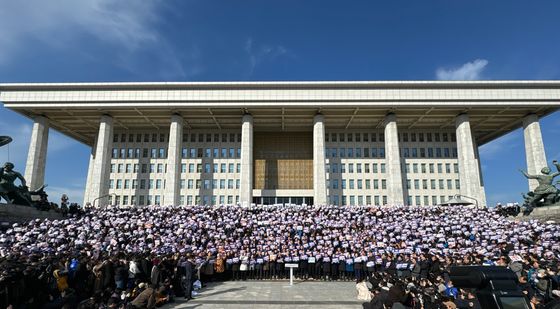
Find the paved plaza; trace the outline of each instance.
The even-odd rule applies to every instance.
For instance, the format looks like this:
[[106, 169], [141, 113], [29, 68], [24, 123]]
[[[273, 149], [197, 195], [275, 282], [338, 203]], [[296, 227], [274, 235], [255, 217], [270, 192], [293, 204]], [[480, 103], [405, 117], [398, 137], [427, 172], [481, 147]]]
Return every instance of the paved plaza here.
[[265, 308], [269, 309], [292, 308], [361, 308], [361, 302], [356, 299], [355, 282], [326, 282], [314, 281], [294, 282], [294, 286], [290, 286], [288, 281], [227, 281], [229, 282], [213, 283], [202, 289], [196, 299], [186, 302], [182, 299], [178, 299], [169, 308], [254, 308]]

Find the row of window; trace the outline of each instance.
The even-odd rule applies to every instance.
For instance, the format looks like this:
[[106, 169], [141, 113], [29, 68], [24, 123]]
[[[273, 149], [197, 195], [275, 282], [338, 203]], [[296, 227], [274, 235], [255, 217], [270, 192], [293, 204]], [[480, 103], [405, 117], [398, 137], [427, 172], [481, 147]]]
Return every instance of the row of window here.
[[362, 156], [366, 158], [385, 158], [385, 148], [382, 147], [380, 148], [325, 148], [326, 157], [334, 158], [338, 157], [343, 158], [347, 157], [350, 158], [356, 157], [357, 158], [361, 158]]
[[419, 158], [451, 158], [449, 157], [456, 158], [457, 156], [457, 147], [449, 148], [439, 148], [441, 147], [433, 148], [405, 148], [407, 147], [403, 148], [402, 147], [401, 156], [406, 158], [410, 157], [415, 158], [421, 157]]
[[[240, 185], [240, 179], [214, 179], [210, 180], [208, 179], [204, 180], [198, 179], [180, 179], [180, 189], [207, 189], [205, 190], [213, 189], [239, 189]], [[111, 179], [109, 182], [109, 189], [164, 189], [166, 182], [162, 179], [142, 179], [138, 180], [134, 179], [116, 179], [118, 180]]]
[[[183, 133], [182, 142], [216, 143], [220, 142], [225, 143], [241, 142], [241, 133]], [[329, 133], [325, 134], [325, 141], [328, 142], [384, 142], [384, 132], [379, 133]], [[454, 133], [431, 133], [403, 132], [398, 135], [399, 141], [408, 142], [433, 142], [456, 142], [456, 137]], [[129, 143], [154, 142], [166, 143], [169, 139], [168, 134], [159, 133], [145, 133], [129, 134], [123, 133], [121, 134], [114, 134], [113, 142]]]
[[[366, 190], [373, 189], [387, 189], [387, 183], [385, 178], [380, 180], [376, 179], [371, 180], [369, 179], [331, 179], [327, 181], [327, 186], [332, 189], [359, 189], [357, 190], [366, 189]], [[454, 182], [452, 179], [437, 179], [439, 180], [431, 179], [429, 180], [425, 179], [421, 180], [417, 179], [412, 180], [408, 179], [407, 182], [407, 189], [411, 189], [413, 188], [417, 190], [421, 189], [438, 189], [442, 190], [446, 189], [451, 190], [456, 189], [460, 189], [460, 181], [456, 178]]]
[[[451, 190], [455, 189], [460, 190], [460, 181], [456, 178], [454, 182], [452, 179], [437, 179], [439, 180], [431, 179], [429, 180], [425, 179], [421, 180], [417, 179], [412, 180], [408, 179], [407, 182], [407, 189], [412, 189], [412, 183], [414, 189], [419, 190], [420, 188], [424, 189], [428, 189], [428, 188], [433, 190], [437, 188], [438, 189], [442, 190], [446, 189]], [[421, 187], [420, 183], [422, 184]], [[428, 185], [429, 182], [429, 187]]]
[[121, 134], [114, 134], [113, 138], [113, 142], [119, 142], [119, 141], [123, 143], [127, 142], [131, 143], [136, 142], [136, 143], [147, 142], [158, 142], [165, 143], [168, 139], [168, 134], [148, 133], [144, 134], [140, 133], [134, 134], [129, 134], [123, 133]]
[[[215, 143], [220, 142], [224, 143], [227, 142], [231, 143], [236, 142], [241, 142], [241, 133], [213, 133], [215, 134], [207, 133], [184, 133], [182, 140], [184, 142], [213, 142]], [[113, 142], [129, 143], [154, 142], [166, 143], [169, 139], [167, 134], [150, 133], [141, 134], [143, 133], [131, 134], [121, 133], [123, 134], [114, 134], [113, 138]]]
[[[239, 196], [227, 195], [205, 195], [201, 196], [197, 195], [180, 195], [180, 205], [198, 205], [239, 204]], [[330, 203], [334, 205], [383, 205], [387, 204], [387, 196], [381, 196], [377, 195], [373, 196], [369, 195], [365, 196], [361, 195], [357, 196], [335, 195], [330, 195]], [[129, 195], [118, 195], [109, 197], [110, 204], [115, 205], [161, 205], [161, 195], [139, 195], [138, 200], [136, 195], [127, 196]], [[423, 206], [438, 205], [438, 196], [417, 196], [407, 196], [407, 205]], [[445, 196], [441, 195], [439, 198], [439, 203], [444, 203], [453, 196]]]
[[[444, 171], [448, 174], [452, 172], [451, 166], [453, 166], [453, 173], [459, 173], [459, 167], [458, 163], [444, 163], [446, 164], [440, 163], [435, 164], [430, 162], [429, 164], [423, 163], [417, 164], [419, 163], [415, 163], [411, 164], [407, 163], [404, 166], [404, 172], [407, 173], [420, 173], [425, 174], [428, 172], [431, 174], [435, 173], [435, 169], [437, 166], [437, 173], [442, 174]], [[412, 170], [411, 169], [412, 165]]]
[[[334, 189], [372, 189], [372, 182], [373, 184], [373, 189], [387, 189], [387, 183], [386, 179], [373, 179], [373, 181], [369, 179], [361, 180], [363, 179], [341, 179], [340, 181], [337, 179], [331, 179], [327, 181], [327, 187]], [[365, 183], [365, 188], [364, 186]], [[339, 184], [340, 183], [340, 187]]]
[[[370, 173], [371, 170], [374, 173], [382, 172], [380, 173], [386, 173], [386, 163], [372, 163], [370, 171], [370, 163], [355, 163], [357, 164], [351, 163], [326, 163], [326, 171], [332, 173], [346, 173], [346, 172], [350, 173], [354, 173], [354, 171], [357, 173], [362, 173], [363, 170], [366, 173]], [[355, 165], [356, 169], [353, 169]], [[362, 171], [362, 165], [364, 168]], [[340, 165], [340, 170], [338, 169]]]
[[[335, 195], [330, 195], [330, 204], [335, 205], [350, 205], [354, 206], [367, 205], [387, 205], [387, 196], [383, 195], [383, 196], [376, 195], [372, 196], [370, 195], [364, 196], [360, 195], [358, 196], [350, 195], [352, 196], [341, 195], [343, 196]], [[373, 196], [373, 201], [372, 199]]]
[[[227, 204], [231, 205], [239, 203], [239, 196], [227, 195], [212, 196], [206, 195], [201, 196], [197, 195], [180, 195], [180, 205], [208, 205]], [[111, 195], [108, 202], [112, 205], [137, 205], [141, 206], [148, 205], [161, 205], [161, 195], [139, 195], [138, 197], [134, 195], [129, 196], [127, 195]]]
[[[387, 196], [383, 196], [375, 195], [374, 196], [368, 195], [365, 196], [361, 195], [356, 196], [352, 195], [348, 196], [344, 195], [340, 196], [338, 195], [330, 195], [330, 204], [335, 205], [349, 205], [353, 206], [366, 205], [387, 205]], [[438, 205], [438, 196], [433, 195], [431, 196], [407, 196], [407, 205], [422, 206]], [[444, 203], [448, 200], [452, 198], [452, 196], [448, 196], [440, 195], [439, 198], [439, 203]]]
[[[334, 158], [340, 157], [341, 158], [371, 158], [385, 158], [385, 148], [381, 147], [382, 148], [326, 148], [325, 151], [327, 157]], [[407, 148], [402, 148], [401, 156], [406, 158], [410, 157], [415, 158], [447, 158], [457, 158], [457, 148], [442, 148], [438, 147], [434, 148]]]
[[[325, 142], [330, 142], [384, 142], [384, 132], [379, 133], [329, 133], [325, 134]], [[449, 133], [445, 132], [441, 133], [437, 132], [435, 133], [411, 132], [413, 133], [403, 132], [398, 135], [399, 141], [408, 142], [450, 142], [456, 142], [456, 135], [453, 133]]]
[[[347, 163], [326, 163], [326, 171], [333, 174], [342, 173], [382, 173], [386, 173], [386, 163]], [[241, 163], [200, 163], [196, 164], [192, 163], [187, 164], [183, 163], [181, 166], [181, 173], [240, 173]], [[167, 164], [160, 163], [156, 164], [121, 164], [111, 164], [110, 169], [111, 173], [139, 173], [167, 173]], [[434, 174], [437, 166], [437, 173], [451, 173], [453, 168], [453, 173], [459, 173], [458, 163], [444, 163], [430, 164], [422, 163], [420, 164], [416, 163], [410, 164], [408, 163], [404, 165], [404, 173], [428, 173]]]
[[[203, 173], [240, 173], [241, 166], [240, 163], [219, 163], [212, 163], [214, 164], [206, 163], [204, 164], [200, 163], [196, 164], [192, 163], [187, 164], [183, 163], [181, 166], [181, 173]], [[167, 164], [160, 163], [156, 164], [124, 164], [111, 164], [111, 173], [138, 173], [140, 170], [140, 173], [167, 173]]]
[[[181, 158], [240, 158], [241, 154], [241, 148], [183, 148], [182, 148]], [[136, 148], [112, 148], [112, 159], [127, 159], [150, 158], [155, 159], [160, 158], [162, 159], [167, 158], [167, 148], [142, 148], [144, 149]]]

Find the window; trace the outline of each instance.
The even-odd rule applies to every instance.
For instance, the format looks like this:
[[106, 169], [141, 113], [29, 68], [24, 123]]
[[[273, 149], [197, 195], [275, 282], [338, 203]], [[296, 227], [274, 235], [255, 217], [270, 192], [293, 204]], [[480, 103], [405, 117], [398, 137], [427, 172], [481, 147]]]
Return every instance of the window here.
[[331, 188], [334, 189], [338, 189], [338, 185], [339, 183], [337, 179], [333, 179], [332, 181], [331, 179]]
[[234, 173], [234, 165], [233, 163], [229, 163], [228, 166], [228, 172], [230, 173]]
[[382, 179], [381, 182], [381, 189], [387, 189], [387, 184], [386, 179]]
[[386, 171], [386, 167], [385, 163], [381, 163], [380, 166], [381, 173], [385, 173]]
[[156, 189], [161, 189], [162, 187], [162, 183], [161, 179], [157, 179], [156, 182]]
[[195, 171], [195, 167], [194, 163], [190, 163], [189, 166], [189, 170], [188, 168], [189, 173], [194, 173]]
[[204, 168], [204, 172], [207, 173], [211, 173], [211, 167], [210, 163], [205, 163]]

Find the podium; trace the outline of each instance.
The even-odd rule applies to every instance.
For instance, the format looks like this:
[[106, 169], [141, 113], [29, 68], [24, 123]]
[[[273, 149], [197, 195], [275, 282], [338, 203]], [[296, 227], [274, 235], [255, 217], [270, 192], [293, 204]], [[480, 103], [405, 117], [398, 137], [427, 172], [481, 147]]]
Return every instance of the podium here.
[[294, 268], [298, 268], [298, 264], [296, 263], [286, 263], [285, 266], [285, 268], [289, 268], [290, 270], [290, 286], [294, 285], [293, 284], [293, 270]]

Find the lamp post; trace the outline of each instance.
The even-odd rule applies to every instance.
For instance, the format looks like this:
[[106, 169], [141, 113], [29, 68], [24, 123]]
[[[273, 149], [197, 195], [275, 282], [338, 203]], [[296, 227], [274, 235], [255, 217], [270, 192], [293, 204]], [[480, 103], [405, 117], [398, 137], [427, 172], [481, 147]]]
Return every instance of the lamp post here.
[[92, 203], [92, 206], [95, 207], [95, 202], [100, 199], [105, 197], [112, 196], [116, 196], [116, 194], [114, 193], [110, 193], [112, 194], [108, 194], [101, 196], [100, 196], [94, 199]]

